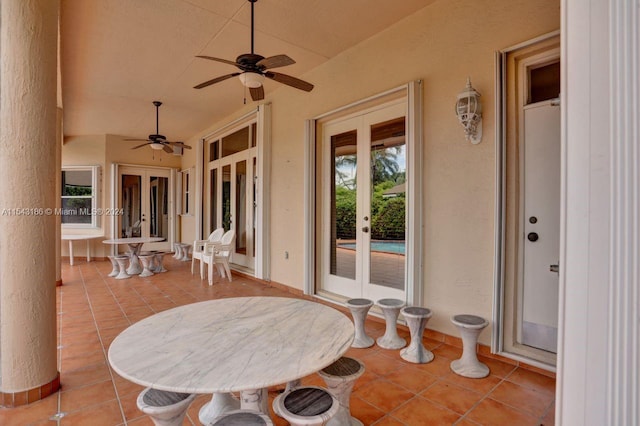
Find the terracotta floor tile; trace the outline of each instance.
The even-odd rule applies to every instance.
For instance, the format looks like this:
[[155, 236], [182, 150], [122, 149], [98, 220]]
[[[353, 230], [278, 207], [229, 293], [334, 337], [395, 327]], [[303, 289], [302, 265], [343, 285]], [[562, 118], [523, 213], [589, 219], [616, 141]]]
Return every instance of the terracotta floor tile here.
[[407, 426], [407, 425], [394, 418], [390, 416], [385, 416], [385, 417], [378, 421], [378, 422], [374, 423], [375, 426]]
[[468, 411], [479, 401], [483, 398], [483, 395], [458, 386], [445, 381], [439, 381], [419, 395], [429, 400], [461, 415], [465, 414]]
[[555, 403], [556, 402], [552, 403], [548, 410], [546, 414], [541, 420], [540, 422], [541, 426], [551, 426], [555, 425], [555, 407], [556, 407]]
[[368, 384], [375, 380], [377, 380], [381, 378], [381, 376], [365, 369], [365, 371], [363, 375], [359, 377], [357, 381], [355, 382], [353, 390], [357, 390], [362, 388], [368, 386]]
[[10, 425], [21, 426], [44, 420], [49, 421], [49, 418], [58, 412], [58, 393], [56, 393], [40, 401], [25, 406], [14, 408], [0, 408], [0, 424], [9, 426]]
[[135, 392], [139, 393], [146, 388], [145, 387], [132, 382], [123, 378], [119, 376], [114, 372], [112, 372], [114, 378], [113, 380], [118, 393], [118, 395], [126, 395]]
[[521, 368], [517, 368], [514, 372], [507, 376], [506, 380], [535, 390], [541, 392], [545, 392], [552, 395], [555, 395], [555, 387], [556, 383], [555, 379]]
[[482, 394], [486, 394], [496, 387], [502, 380], [501, 378], [491, 375], [485, 378], [477, 379], [467, 378], [452, 372], [450, 372], [441, 378], [448, 382], [450, 382], [459, 386]]
[[412, 365], [406, 365], [385, 376], [386, 379], [414, 393], [418, 393], [429, 387], [439, 379], [436, 376], [422, 371], [416, 368]]
[[133, 420], [145, 416], [145, 414], [138, 409], [137, 404], [137, 399], [140, 392], [134, 392], [129, 394], [124, 395], [120, 394], [119, 398], [125, 417], [127, 421]]
[[496, 400], [512, 407], [516, 407], [520, 410], [525, 412], [535, 417], [540, 417], [544, 415], [553, 402], [553, 396], [547, 393], [538, 391], [506, 381], [504, 381], [487, 396], [490, 398]]
[[151, 419], [147, 416], [144, 416], [127, 422], [127, 426], [154, 426], [154, 424]]
[[514, 371], [518, 366], [511, 364], [495, 359], [479, 355], [478, 357], [479, 361], [487, 365], [490, 370], [490, 374], [499, 377], [503, 378], [507, 376]]
[[389, 412], [402, 404], [408, 399], [412, 397], [414, 393], [410, 392], [405, 389], [398, 386], [389, 381], [382, 379], [371, 382], [367, 387], [355, 391], [353, 395], [362, 399], [377, 408], [385, 412]]
[[494, 400], [488, 398], [480, 402], [466, 417], [470, 420], [474, 421], [482, 425], [491, 426], [531, 426], [538, 425], [537, 419]]
[[450, 364], [451, 360], [441, 357], [435, 357], [431, 362], [424, 364], [414, 364], [416, 368], [433, 375], [439, 377], [450, 374]]
[[391, 413], [393, 417], [406, 424], [411, 426], [452, 425], [461, 417], [454, 412], [433, 403], [421, 397], [417, 396], [406, 403]]
[[83, 409], [88, 406], [95, 405], [108, 401], [116, 399], [113, 383], [109, 380], [74, 389], [60, 393], [60, 406], [62, 411], [68, 413]]
[[375, 352], [365, 356], [360, 359], [365, 365], [366, 369], [376, 374], [383, 375], [389, 374], [394, 371], [404, 366], [402, 362], [398, 360], [389, 357], [385, 355], [380, 352]]
[[100, 382], [107, 380], [111, 380], [109, 369], [105, 363], [103, 363], [81, 368], [67, 372], [61, 372], [61, 391], [67, 391], [79, 387]]
[[369, 425], [375, 422], [381, 418], [387, 413], [373, 406], [367, 402], [359, 398], [352, 395], [350, 402], [350, 411], [352, 416], [359, 420], [365, 425]]
[[92, 366], [97, 365], [101, 365], [106, 363], [106, 358], [104, 352], [101, 350], [86, 354], [80, 354], [68, 357], [63, 357], [61, 360], [61, 372], [65, 372], [74, 371], [78, 369], [83, 369]]
[[103, 402], [97, 405], [85, 408], [67, 415], [60, 421], [60, 426], [76, 426], [80, 425], [103, 426], [113, 426], [122, 424], [124, 421], [118, 400], [114, 400]]
[[460, 358], [462, 354], [462, 350], [460, 348], [446, 344], [442, 344], [433, 350], [434, 355], [438, 356], [443, 357], [449, 360], [455, 360]]

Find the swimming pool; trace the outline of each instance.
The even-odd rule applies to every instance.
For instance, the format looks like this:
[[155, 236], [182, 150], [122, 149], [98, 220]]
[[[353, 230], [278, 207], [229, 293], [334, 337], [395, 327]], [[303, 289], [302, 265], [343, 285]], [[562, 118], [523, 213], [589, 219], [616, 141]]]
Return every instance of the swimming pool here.
[[[371, 250], [373, 251], [391, 253], [400, 254], [405, 255], [405, 241], [371, 241]], [[338, 247], [345, 248], [355, 250], [357, 244], [353, 243], [341, 243]]]

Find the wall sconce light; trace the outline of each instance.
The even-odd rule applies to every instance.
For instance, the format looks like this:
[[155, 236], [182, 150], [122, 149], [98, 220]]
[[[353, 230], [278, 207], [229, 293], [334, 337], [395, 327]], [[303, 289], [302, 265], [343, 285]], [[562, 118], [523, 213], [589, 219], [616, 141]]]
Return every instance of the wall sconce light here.
[[466, 86], [464, 90], [457, 95], [456, 112], [458, 119], [464, 128], [465, 138], [473, 144], [477, 144], [481, 142], [482, 136], [482, 106], [480, 102], [480, 95], [472, 86], [469, 78], [467, 78]]

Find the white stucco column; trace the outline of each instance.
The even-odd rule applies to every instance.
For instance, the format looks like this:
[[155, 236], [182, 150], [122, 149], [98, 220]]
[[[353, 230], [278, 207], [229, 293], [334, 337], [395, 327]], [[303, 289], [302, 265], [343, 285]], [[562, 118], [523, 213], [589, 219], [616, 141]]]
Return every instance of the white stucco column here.
[[55, 217], [49, 209], [56, 207], [56, 97], [58, 0], [1, 0], [0, 47], [0, 185], [0, 295], [0, 388], [3, 406], [20, 405], [40, 399], [56, 391], [59, 386], [56, 357], [56, 334], [55, 251], [56, 240]]

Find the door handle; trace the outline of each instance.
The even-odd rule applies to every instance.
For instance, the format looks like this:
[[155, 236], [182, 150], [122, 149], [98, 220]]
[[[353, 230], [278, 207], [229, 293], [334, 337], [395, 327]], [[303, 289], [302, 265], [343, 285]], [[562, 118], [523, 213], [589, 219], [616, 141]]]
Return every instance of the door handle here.
[[363, 232], [367, 233], [369, 232], [369, 228], [368, 226], [364, 226], [362, 229]]
[[527, 239], [532, 242], [534, 242], [538, 240], [539, 238], [538, 234], [534, 232], [532, 232], [527, 235]]
[[551, 266], [550, 264], [549, 270], [552, 272], [559, 273], [559, 265], [557, 264], [552, 264]]

